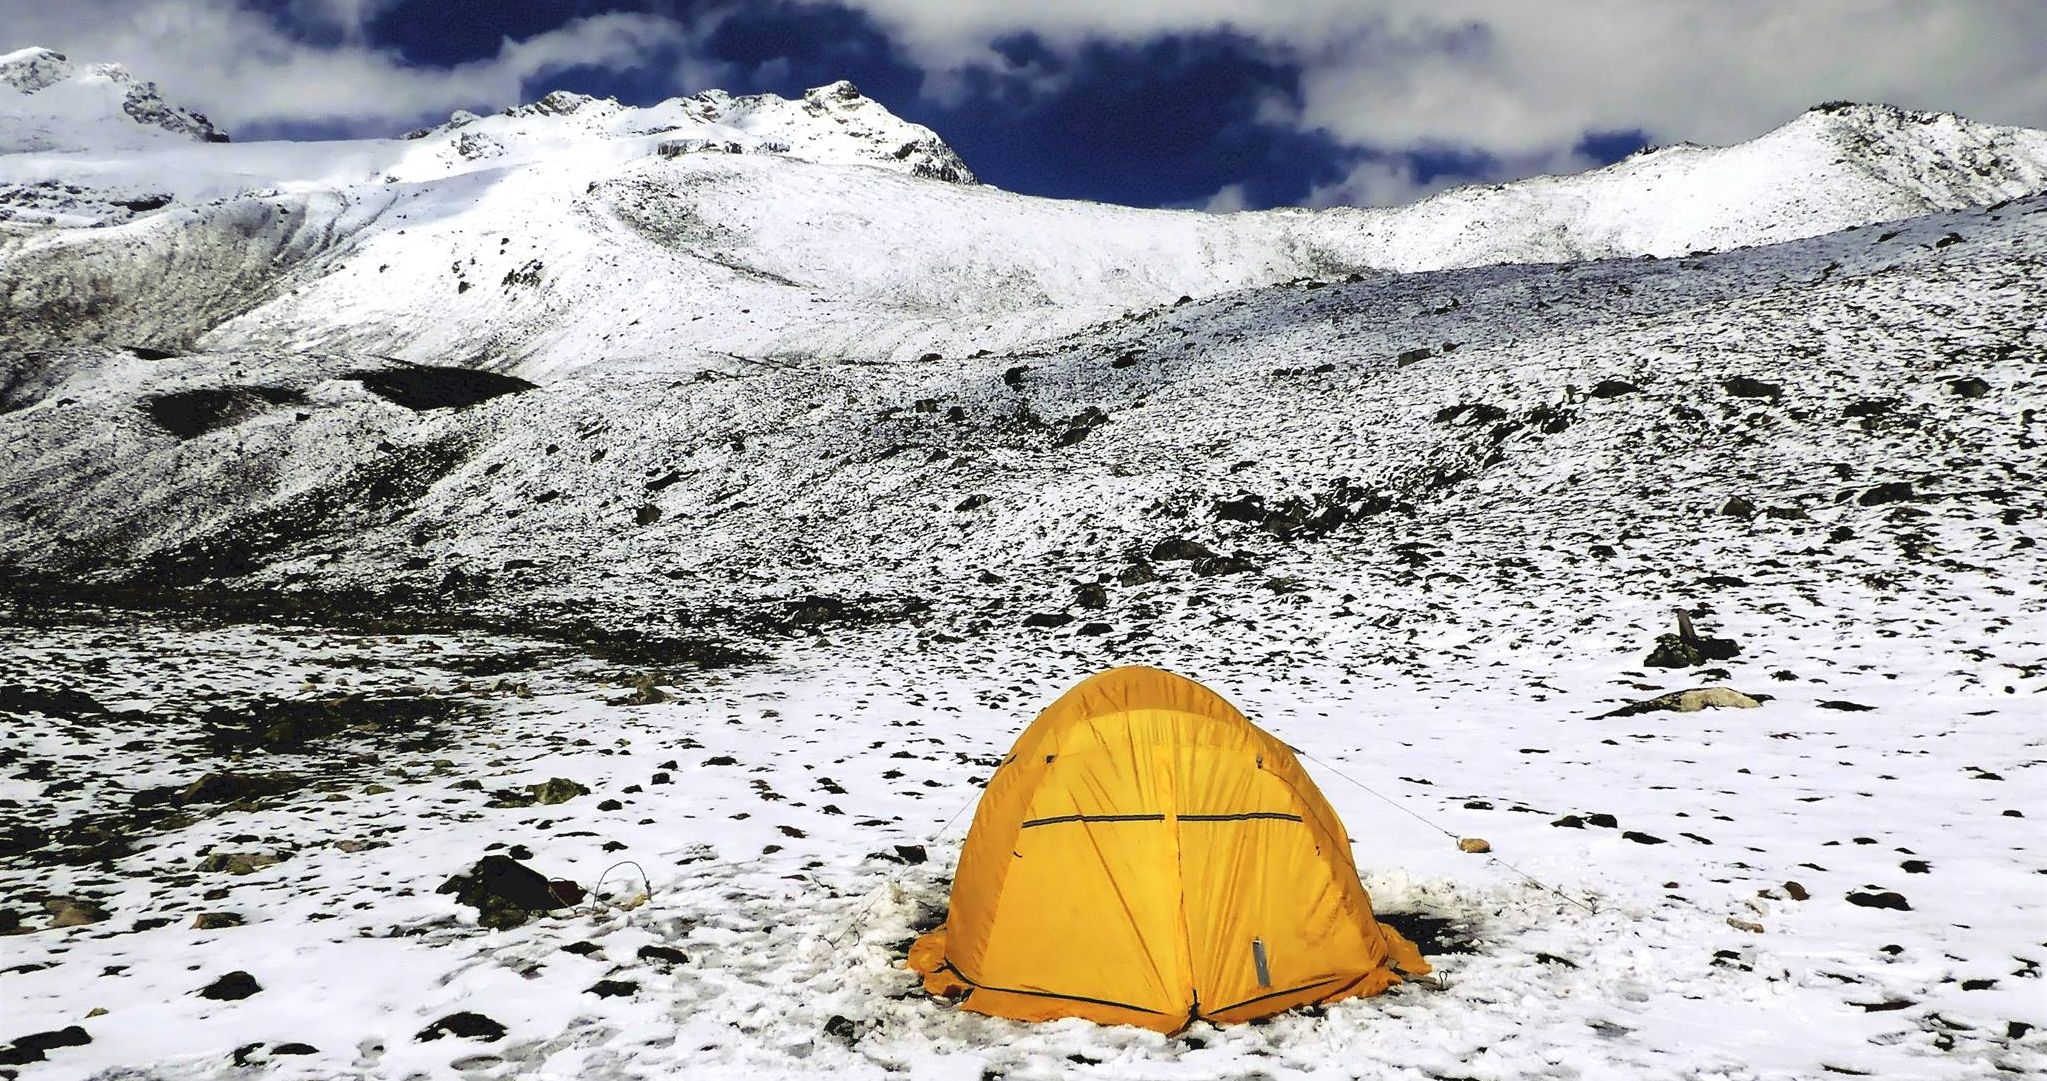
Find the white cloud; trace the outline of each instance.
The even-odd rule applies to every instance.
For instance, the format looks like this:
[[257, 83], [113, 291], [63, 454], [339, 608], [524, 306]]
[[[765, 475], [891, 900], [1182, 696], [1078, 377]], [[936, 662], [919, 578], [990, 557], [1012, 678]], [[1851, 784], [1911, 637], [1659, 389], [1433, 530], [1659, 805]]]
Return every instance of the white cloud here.
[[1225, 214], [1239, 212], [1249, 208], [1246, 185], [1242, 183], [1233, 183], [1223, 187], [1206, 199], [1190, 205], [1189, 209], [1198, 209], [1211, 213]]
[[[396, 126], [461, 107], [492, 109], [520, 102], [526, 81], [580, 65], [627, 69], [660, 57], [680, 56], [686, 65], [708, 24], [690, 26], [649, 14], [605, 14], [576, 19], [550, 31], [521, 40], [505, 39], [494, 56], [444, 69], [410, 65], [394, 52], [364, 45], [360, 29], [392, 0], [298, 0], [300, 14], [342, 34], [339, 45], [313, 46], [284, 34], [270, 18], [231, 0], [186, 0], [177, 4], [139, 4], [126, 0], [72, 0], [63, 4], [34, 4], [1, 22], [17, 46], [35, 44], [52, 47], [82, 62], [117, 61], [141, 77], [157, 81], [168, 99], [204, 112], [231, 130], [244, 123], [339, 122]], [[718, 72], [706, 66], [677, 72], [677, 82], [709, 85]]]
[[1497, 159], [1477, 173], [1439, 174], [1424, 180], [1411, 156], [1362, 158], [1341, 179], [1314, 187], [1301, 204], [1309, 207], [1348, 206], [1401, 206], [1458, 186], [1498, 183], [1534, 175], [1561, 175], [1579, 173], [1597, 166], [1598, 162], [1573, 150]]
[[[1057, 49], [1093, 39], [1138, 41], [1164, 33], [1229, 28], [1289, 53], [1304, 66], [1296, 126], [1325, 130], [1343, 143], [1387, 153], [1451, 146], [1526, 165], [1564, 161], [1586, 133], [1642, 130], [1654, 141], [1732, 142], [1755, 137], [1821, 100], [1850, 99], [1956, 111], [1985, 122], [2047, 126], [2047, 5], [2018, 0], [1798, 0], [1543, 0], [1192, 0], [1116, 3], [1095, 0], [844, 0], [873, 14], [925, 66], [938, 70], [1001, 62], [989, 45], [1001, 36], [1030, 30]], [[1367, 165], [1355, 189], [1397, 191], [1397, 178]]]

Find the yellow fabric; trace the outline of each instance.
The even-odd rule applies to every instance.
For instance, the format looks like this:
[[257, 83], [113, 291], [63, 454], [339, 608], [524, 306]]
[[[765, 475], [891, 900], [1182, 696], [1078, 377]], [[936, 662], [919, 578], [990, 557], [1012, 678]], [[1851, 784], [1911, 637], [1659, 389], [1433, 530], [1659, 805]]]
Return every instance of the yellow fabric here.
[[[1130, 666], [1098, 674], [1076, 686], [1037, 717], [999, 766], [980, 799], [956, 872], [947, 923], [914, 943], [908, 959], [933, 994], [961, 995], [964, 1009], [1021, 1020], [1077, 1017], [1175, 1032], [1195, 1020], [1244, 1021], [1307, 1004], [1378, 993], [1408, 974], [1431, 971], [1412, 943], [1376, 921], [1354, 865], [1345, 829], [1291, 752], [1206, 687], [1163, 670]], [[1270, 980], [1259, 982], [1253, 940], [1263, 946]]]

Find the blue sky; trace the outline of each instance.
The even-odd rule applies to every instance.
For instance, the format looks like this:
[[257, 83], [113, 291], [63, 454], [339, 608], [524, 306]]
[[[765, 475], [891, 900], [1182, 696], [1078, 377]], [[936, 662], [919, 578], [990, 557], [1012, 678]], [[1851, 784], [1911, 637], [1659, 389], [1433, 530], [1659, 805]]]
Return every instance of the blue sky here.
[[389, 135], [465, 108], [488, 112], [563, 88], [642, 104], [711, 87], [788, 95], [844, 77], [899, 115], [937, 130], [984, 180], [1018, 192], [1147, 206], [1250, 207], [1401, 202], [1448, 185], [1597, 167], [1656, 141], [1728, 142], [1757, 136], [1819, 101], [1840, 98], [1955, 110], [1995, 122], [2047, 125], [2047, 6], [1976, 0], [1931, 5], [1903, 0], [1668, 0], [1624, 6], [1590, 0], [1210, 0], [498, 0], [0, 0], [0, 30], [84, 59], [121, 61], [181, 103], [207, 111], [242, 139]]

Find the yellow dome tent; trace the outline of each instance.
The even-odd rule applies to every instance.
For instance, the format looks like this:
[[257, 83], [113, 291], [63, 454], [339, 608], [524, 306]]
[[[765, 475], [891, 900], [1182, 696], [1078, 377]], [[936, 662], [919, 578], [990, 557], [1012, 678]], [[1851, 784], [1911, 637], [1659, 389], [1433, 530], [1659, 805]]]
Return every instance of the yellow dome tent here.
[[1038, 715], [997, 768], [980, 801], [956, 871], [947, 923], [914, 943], [908, 961], [934, 995], [963, 995], [963, 1009], [1022, 1021], [1071, 1017], [1176, 1032], [1195, 1020], [1242, 1022], [1300, 1006], [1381, 992], [1407, 974], [1431, 971], [1413, 944], [1375, 919], [1354, 865], [1345, 828], [1289, 749], [1204, 686], [1159, 669], [1129, 666], [1093, 675]]

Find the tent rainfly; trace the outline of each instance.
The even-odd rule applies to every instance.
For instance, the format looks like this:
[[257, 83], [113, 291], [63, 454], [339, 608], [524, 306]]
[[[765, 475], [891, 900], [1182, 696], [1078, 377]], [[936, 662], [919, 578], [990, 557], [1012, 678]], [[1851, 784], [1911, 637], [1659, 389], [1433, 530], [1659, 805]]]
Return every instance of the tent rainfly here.
[[1431, 971], [1413, 944], [1375, 918], [1354, 864], [1346, 830], [1291, 751], [1212, 691], [1184, 677], [1144, 666], [1103, 671], [1074, 687], [1037, 717], [998, 766], [982, 795], [956, 871], [947, 922], [914, 942], [908, 960], [931, 993], [960, 997], [963, 1009], [1022, 1021], [1073, 1017], [1175, 1033], [1195, 1021], [1242, 1022], [1301, 1006], [1379, 993], [1408, 975]]

